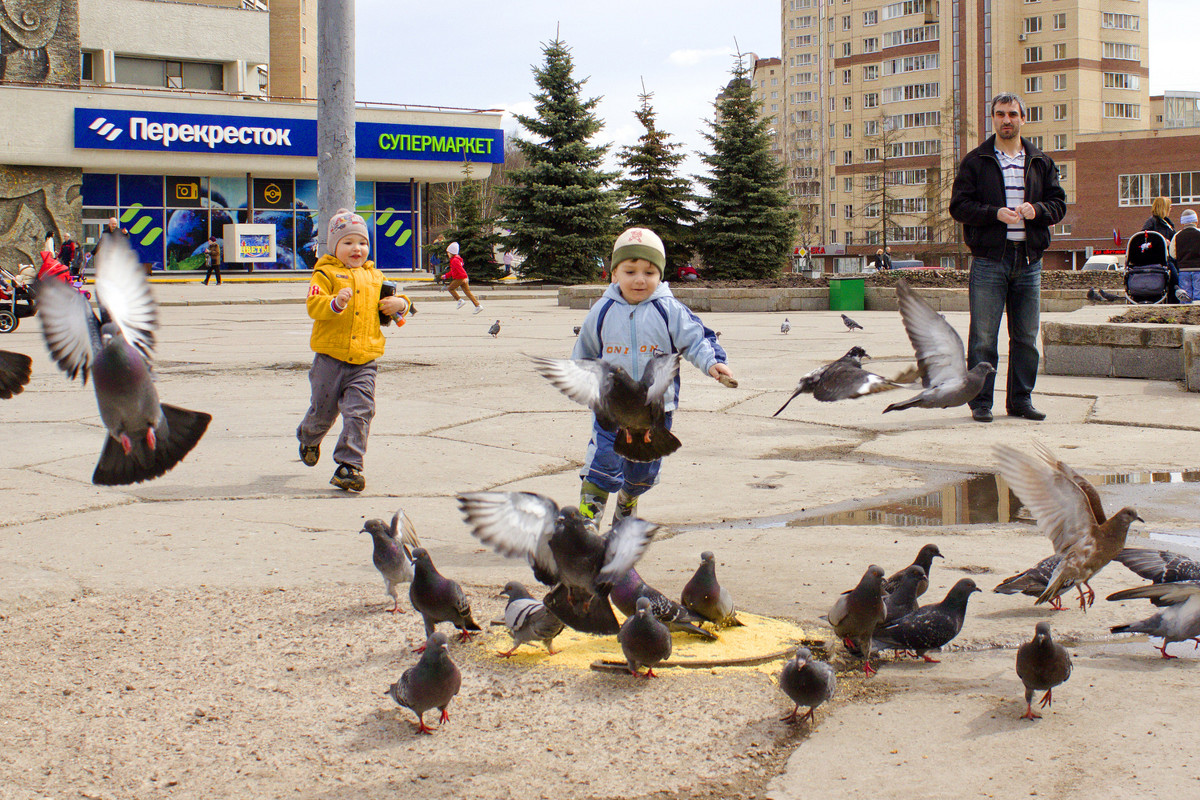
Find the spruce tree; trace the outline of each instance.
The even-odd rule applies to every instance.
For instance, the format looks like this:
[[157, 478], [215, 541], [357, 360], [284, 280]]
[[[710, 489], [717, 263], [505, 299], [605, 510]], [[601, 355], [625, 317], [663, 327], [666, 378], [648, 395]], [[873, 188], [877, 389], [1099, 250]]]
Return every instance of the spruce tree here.
[[472, 168], [470, 162], [466, 162], [463, 169], [464, 179], [451, 200], [453, 216], [452, 225], [445, 233], [447, 242], [458, 241], [460, 249], [459, 253], [470, 280], [494, 280], [500, 277], [502, 270], [495, 260], [494, 249], [500, 238], [495, 232], [493, 221], [483, 216], [479, 181], [471, 180]]
[[610, 253], [616, 230], [617, 203], [607, 185], [616, 175], [600, 170], [608, 145], [589, 145], [590, 140], [604, 125], [593, 112], [600, 98], [581, 99], [580, 92], [584, 82], [573, 79], [573, 60], [568, 47], [558, 38], [543, 47], [545, 64], [532, 70], [540, 91], [534, 95], [536, 116], [516, 115], [519, 122], [532, 136], [528, 140], [518, 136], [513, 140], [526, 159], [526, 166], [507, 172], [511, 184], [504, 188], [501, 204], [502, 224], [512, 232], [506, 243], [526, 257], [521, 270], [527, 276], [571, 285], [597, 279], [603, 267], [602, 259]]
[[732, 72], [733, 78], [715, 105], [715, 120], [709, 123], [712, 132], [703, 134], [712, 147], [712, 153], [700, 155], [710, 169], [710, 175], [696, 177], [708, 193], [699, 199], [702, 217], [695, 227], [698, 249], [704, 261], [704, 277], [722, 279], [760, 279], [776, 275], [787, 265], [796, 222], [796, 214], [785, 188], [785, 169], [773, 153], [769, 120], [760, 118], [761, 103], [754, 101], [747, 68], [739, 55]]
[[692, 227], [700, 213], [688, 204], [695, 201], [689, 181], [676, 173], [686, 156], [675, 151], [683, 145], [670, 141], [670, 134], [657, 129], [655, 111], [650, 103], [651, 93], [643, 93], [640, 97], [642, 107], [633, 113], [646, 130], [636, 144], [622, 148], [617, 158], [626, 171], [626, 177], [617, 182], [624, 199], [622, 207], [627, 225], [650, 228], [664, 241], [669, 269], [688, 263], [694, 254], [692, 239]]

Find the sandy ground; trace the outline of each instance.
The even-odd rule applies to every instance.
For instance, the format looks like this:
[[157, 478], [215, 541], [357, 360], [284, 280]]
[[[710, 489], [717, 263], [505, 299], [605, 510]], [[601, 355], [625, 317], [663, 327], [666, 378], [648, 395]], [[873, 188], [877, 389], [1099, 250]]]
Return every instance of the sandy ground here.
[[[586, 439], [586, 416], [520, 365], [519, 353], [564, 355], [579, 316], [543, 296], [512, 300], [495, 293], [478, 319], [459, 315], [434, 296], [414, 323], [389, 337], [363, 497], [347, 497], [327, 487], [330, 460], [309, 471], [298, 462], [292, 431], [307, 402], [307, 329], [297, 305], [167, 307], [160, 351], [160, 392], [172, 402], [213, 412], [214, 426], [181, 467], [150, 485], [103, 490], [88, 483], [101, 435], [91, 393], [67, 382], [48, 362], [32, 320], [2, 343], [35, 356], [35, 378], [25, 395], [6, 403], [0, 529], [0, 798], [133, 797], [350, 798], [400, 794], [434, 798], [1016, 797], [1192, 796], [1200, 771], [1185, 743], [1198, 735], [1196, 655], [1188, 645], [1171, 646], [1183, 658], [1165, 663], [1145, 640], [1115, 641], [1107, 627], [1150, 615], [1146, 602], [1106, 603], [1104, 595], [1140, 581], [1117, 565], [1093, 581], [1100, 600], [1090, 612], [1054, 612], [987, 591], [973, 596], [964, 633], [937, 665], [886, 661], [870, 681], [836, 648], [840, 690], [810, 728], [777, 721], [791, 707], [773, 681], [780, 664], [758, 670], [665, 670], [657, 681], [587, 670], [580, 661], [530, 652], [506, 662], [493, 656], [508, 638], [495, 630], [451, 650], [465, 677], [449, 721], [432, 736], [416, 736], [413, 715], [382, 694], [415, 659], [422, 628], [413, 612], [391, 615], [361, 521], [405, 507], [443, 572], [464, 583], [482, 622], [502, 615], [497, 590], [508, 580], [532, 581], [527, 568], [489, 553], [467, 534], [453, 505], [457, 491], [496, 488], [540, 491], [569, 503]], [[991, 442], [1026, 445], [1035, 434], [1085, 474], [1195, 468], [1200, 441], [1200, 400], [1173, 384], [1042, 377], [1037, 404], [1053, 416], [1040, 426], [1003, 418], [981, 427], [960, 411], [879, 415], [888, 397], [824, 407], [802, 397], [771, 419], [800, 373], [845, 351], [849, 342], [835, 313], [793, 316], [791, 336], [778, 335], [779, 315], [713, 315], [742, 386], [728, 391], [687, 371], [677, 432], [684, 443], [642, 513], [666, 526], [639, 570], [668, 594], [678, 593], [705, 548], [717, 551], [721, 578], [748, 612], [794, 622], [805, 635], [824, 636], [818, 617], [874, 562], [898, 570], [929, 540], [948, 556], [934, 565], [929, 600], [966, 575], [986, 589], [1049, 554], [1049, 543], [1026, 523], [924, 518], [917, 524], [795, 526], [789, 520], [894, 501], [917, 516], [917, 495], [967, 500], [956, 482], [988, 469]], [[1076, 671], [1039, 722], [1021, 721], [1021, 687], [1012, 668], [1014, 649], [1044, 617], [1075, 654]], [[1109, 508], [1135, 503], [1159, 546], [1199, 528], [1193, 483], [1120, 483], [1100, 487]], [[887, 368], [908, 357], [897, 315], [868, 311], [860, 341]], [[163, 299], [252, 298], [229, 281], [220, 294], [191, 285], [158, 290]], [[498, 316], [505, 328], [497, 341], [482, 332]], [[946, 314], [961, 330], [967, 315]]]

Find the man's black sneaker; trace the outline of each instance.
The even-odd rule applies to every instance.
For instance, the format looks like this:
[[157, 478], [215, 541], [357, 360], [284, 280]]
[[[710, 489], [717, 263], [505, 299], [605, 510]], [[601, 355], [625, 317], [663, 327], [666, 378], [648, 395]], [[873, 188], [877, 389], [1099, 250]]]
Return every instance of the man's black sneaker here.
[[304, 446], [302, 443], [299, 447], [300, 458], [305, 465], [310, 467], [314, 466], [318, 463], [320, 456], [320, 449], [319, 445]]
[[361, 470], [349, 465], [343, 464], [338, 467], [330, 481], [331, 485], [344, 490], [356, 492], [362, 492], [365, 488], [365, 478]]
[[973, 420], [978, 422], [989, 423], [993, 421], [993, 416], [992, 411], [988, 408], [980, 407], [972, 410], [972, 416]]
[[1041, 421], [1046, 419], [1046, 414], [1031, 406], [1025, 406], [1006, 410], [1007, 416], [1012, 417], [1018, 417], [1033, 421]]

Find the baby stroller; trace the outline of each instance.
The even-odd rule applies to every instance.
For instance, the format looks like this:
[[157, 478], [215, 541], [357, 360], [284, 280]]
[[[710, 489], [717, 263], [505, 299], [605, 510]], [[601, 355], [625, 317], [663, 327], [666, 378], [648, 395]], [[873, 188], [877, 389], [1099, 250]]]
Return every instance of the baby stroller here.
[[17, 329], [20, 319], [34, 315], [36, 311], [31, 285], [34, 275], [32, 265], [26, 265], [18, 274], [14, 274], [0, 266], [0, 333], [7, 333]]
[[1154, 231], [1140, 231], [1130, 236], [1127, 243], [1126, 270], [1124, 280], [1127, 300], [1131, 303], [1144, 304], [1155, 304], [1167, 302], [1171, 279], [1168, 263], [1168, 242], [1162, 234]]

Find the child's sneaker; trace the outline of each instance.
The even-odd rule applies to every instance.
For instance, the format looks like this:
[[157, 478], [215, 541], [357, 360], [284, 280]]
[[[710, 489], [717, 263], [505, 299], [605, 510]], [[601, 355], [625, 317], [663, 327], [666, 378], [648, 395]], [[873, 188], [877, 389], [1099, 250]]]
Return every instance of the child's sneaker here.
[[479, 314], [482, 310], [482, 306], [480, 305], [476, 305], [472, 313], [475, 315]]
[[638, 502], [638, 496], [632, 496], [628, 494], [623, 489], [618, 493], [614, 515], [614, 523], [622, 519], [630, 517], [636, 517], [637, 506]]
[[456, 309], [461, 309], [465, 303], [465, 299], [460, 298], [457, 302]]
[[300, 443], [299, 450], [300, 458], [305, 465], [309, 467], [315, 466], [318, 462], [320, 457], [320, 449], [319, 445], [306, 446]]
[[359, 468], [345, 464], [340, 464], [330, 481], [331, 485], [344, 490], [356, 492], [362, 492], [365, 488], [365, 478], [362, 472]]

